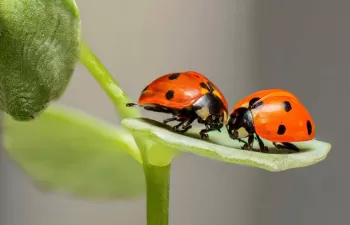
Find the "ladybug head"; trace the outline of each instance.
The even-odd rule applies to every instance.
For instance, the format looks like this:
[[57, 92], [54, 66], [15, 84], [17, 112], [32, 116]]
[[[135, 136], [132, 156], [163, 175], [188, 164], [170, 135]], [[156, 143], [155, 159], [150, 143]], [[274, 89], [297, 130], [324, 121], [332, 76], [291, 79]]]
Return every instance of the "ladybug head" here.
[[205, 121], [212, 124], [217, 124], [217, 126], [221, 128], [226, 121], [227, 121], [228, 113], [226, 108], [220, 98], [212, 93], [207, 93], [197, 100], [193, 105], [193, 109], [198, 116], [202, 121]]
[[247, 137], [248, 135], [254, 131], [252, 116], [252, 115], [248, 108], [241, 107], [233, 111], [226, 125], [227, 130], [229, 134], [232, 139], [243, 138]]

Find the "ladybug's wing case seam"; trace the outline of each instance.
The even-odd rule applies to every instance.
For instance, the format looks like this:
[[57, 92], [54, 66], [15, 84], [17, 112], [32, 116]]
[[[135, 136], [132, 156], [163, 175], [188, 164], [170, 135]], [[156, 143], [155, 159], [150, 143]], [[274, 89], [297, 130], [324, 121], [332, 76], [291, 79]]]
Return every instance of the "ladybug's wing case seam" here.
[[279, 89], [270, 89], [268, 93], [262, 97], [260, 97], [260, 100], [256, 101], [252, 106], [252, 108], [257, 105], [261, 102], [262, 102], [266, 99], [276, 97], [288, 97], [296, 99], [298, 101], [299, 101], [297, 97], [293, 94], [285, 90]]
[[[277, 89], [271, 89], [261, 90], [252, 94], [251, 94], [237, 102], [233, 109], [232, 109], [231, 113], [236, 109], [242, 107], [247, 108], [249, 107], [249, 103], [252, 99], [257, 98], [261, 99], [267, 96], [272, 93], [276, 92], [281, 93], [279, 92], [284, 92], [284, 90], [275, 88]], [[258, 103], [257, 101], [255, 104]]]

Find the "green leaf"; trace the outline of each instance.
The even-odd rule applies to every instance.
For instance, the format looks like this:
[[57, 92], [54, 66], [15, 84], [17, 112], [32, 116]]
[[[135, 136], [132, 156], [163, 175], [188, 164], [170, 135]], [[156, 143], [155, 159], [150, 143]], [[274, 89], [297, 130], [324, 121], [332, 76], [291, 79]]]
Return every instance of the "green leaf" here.
[[51, 106], [38, 119], [27, 122], [19, 122], [6, 115], [4, 119], [3, 129], [5, 149], [9, 154], [34, 180], [41, 188], [83, 197], [98, 198], [131, 198], [138, 197], [145, 192], [145, 180], [142, 167], [140, 154], [131, 134], [122, 128], [117, 128], [83, 113], [63, 107]]
[[40, 0], [0, 0], [0, 110], [7, 113], [17, 120], [30, 120], [41, 114], [40, 113], [53, 101], [58, 99], [64, 92], [71, 78], [80, 54], [81, 27], [79, 12], [75, 4], [74, 0], [58, 0], [54, 1]]
[[[294, 168], [309, 166], [324, 160], [331, 148], [331, 144], [315, 140], [296, 144], [302, 150], [298, 153], [282, 154], [283, 150], [276, 150], [269, 153], [264, 153], [253, 151], [241, 150], [242, 143], [231, 139], [225, 129], [221, 132], [209, 132], [209, 140], [201, 140], [199, 134], [200, 129], [198, 127], [190, 130], [185, 134], [173, 133], [168, 126], [156, 121], [144, 118], [127, 118], [122, 120], [123, 126], [127, 128], [136, 136], [146, 138], [164, 146], [191, 153], [217, 160], [249, 166], [261, 168], [270, 171], [281, 171]], [[265, 140], [265, 144], [273, 151], [272, 144]]]

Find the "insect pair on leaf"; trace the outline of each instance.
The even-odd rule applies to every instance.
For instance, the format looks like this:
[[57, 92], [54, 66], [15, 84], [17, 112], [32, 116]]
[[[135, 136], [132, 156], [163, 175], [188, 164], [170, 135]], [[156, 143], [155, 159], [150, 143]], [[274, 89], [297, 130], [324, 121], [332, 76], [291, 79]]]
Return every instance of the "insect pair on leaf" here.
[[[275, 89], [261, 90], [246, 97], [239, 101], [228, 115], [228, 104], [222, 92], [208, 79], [203, 75], [194, 71], [183, 72], [167, 74], [158, 78], [145, 87], [139, 98], [138, 103], [127, 103], [127, 107], [138, 106], [150, 111], [166, 113], [172, 114], [172, 117], [163, 121], [165, 124], [173, 121], [179, 121], [177, 125], [173, 126], [173, 130], [177, 132], [183, 133], [192, 128], [192, 123], [196, 120], [206, 127], [199, 132], [202, 139], [209, 138], [208, 132], [216, 130], [221, 132], [221, 128], [225, 125], [230, 137], [244, 143], [241, 149], [252, 150], [255, 139], [258, 141], [260, 151], [267, 152], [268, 150], [261, 138], [271, 141], [276, 148], [299, 151], [299, 148], [290, 142], [296, 142], [307, 141], [313, 139], [315, 135], [315, 125], [309, 113], [295, 95], [285, 90], [279, 89]], [[248, 141], [241, 140], [248, 137]]]

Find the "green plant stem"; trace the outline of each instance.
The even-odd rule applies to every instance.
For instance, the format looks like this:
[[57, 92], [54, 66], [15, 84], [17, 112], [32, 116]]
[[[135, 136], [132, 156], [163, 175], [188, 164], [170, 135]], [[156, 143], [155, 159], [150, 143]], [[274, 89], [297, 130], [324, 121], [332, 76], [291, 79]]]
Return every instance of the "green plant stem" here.
[[142, 114], [136, 108], [130, 107], [132, 108], [125, 107], [126, 103], [130, 102], [130, 99], [125, 93], [119, 86], [117, 82], [109, 72], [103, 65], [101, 62], [90, 49], [86, 43], [82, 40], [81, 49], [81, 54], [80, 59], [81, 63], [85, 66], [104, 90], [109, 97], [113, 102], [118, 112], [122, 118], [133, 117], [138, 117]]
[[144, 170], [146, 178], [147, 192], [147, 225], [168, 225], [168, 219], [169, 197], [169, 193], [170, 175], [171, 165], [164, 166], [162, 167], [154, 166], [150, 164], [144, 164]]
[[[171, 165], [155, 166], [149, 163], [148, 154], [149, 147], [147, 141], [141, 138], [137, 138], [134, 136], [135, 141], [139, 147], [143, 162], [144, 173], [146, 178], [147, 192], [147, 225], [168, 225], [169, 192], [170, 172]], [[128, 108], [124, 105], [130, 101], [129, 99], [116, 81], [90, 49], [86, 43], [82, 41], [80, 61], [94, 77], [115, 105], [118, 112], [123, 118], [132, 117], [138, 117], [142, 114], [135, 108]]]
[[[164, 150], [158, 146], [154, 146], [151, 142], [144, 141], [146, 137], [142, 136], [133, 135], [134, 139], [140, 150], [141, 156], [143, 161], [143, 165], [146, 182], [147, 202], [147, 225], [168, 225], [169, 194], [170, 175], [171, 167], [170, 161], [167, 165], [160, 166], [156, 166], [150, 163], [152, 160], [149, 158], [155, 155], [151, 154], [150, 156], [150, 150], [162, 152]], [[159, 147], [156, 149], [151, 149], [155, 147]]]

